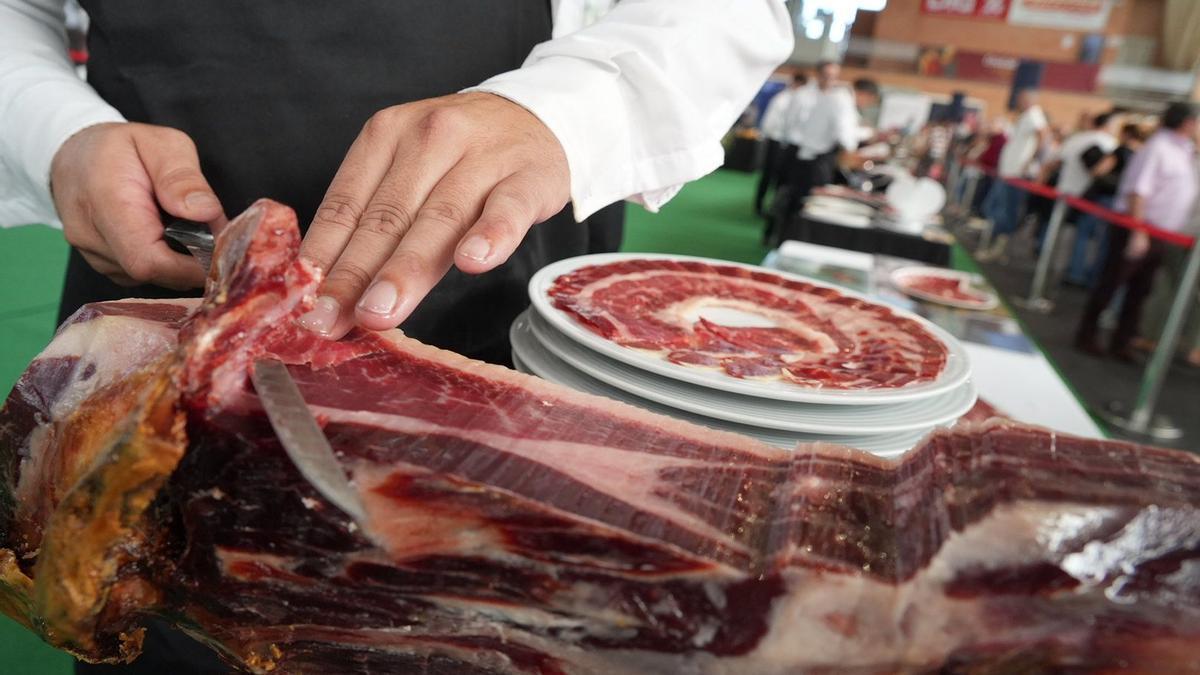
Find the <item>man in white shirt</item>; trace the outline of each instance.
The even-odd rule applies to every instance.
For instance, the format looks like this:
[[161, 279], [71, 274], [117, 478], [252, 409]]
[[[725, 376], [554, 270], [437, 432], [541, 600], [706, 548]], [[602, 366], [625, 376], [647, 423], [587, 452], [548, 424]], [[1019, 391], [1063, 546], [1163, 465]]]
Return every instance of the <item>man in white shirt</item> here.
[[[798, 126], [796, 159], [788, 174], [789, 190], [783, 211], [771, 215], [787, 218], [792, 216], [813, 188], [828, 184], [832, 179], [838, 163], [839, 153], [843, 151], [853, 152], [858, 146], [859, 108], [878, 100], [878, 87], [872, 80], [857, 80], [851, 88], [838, 81], [840, 65], [830, 62], [821, 62], [817, 68], [817, 87], [811, 99], [811, 106], [803, 124]], [[768, 218], [765, 240], [770, 244], [779, 225], [777, 217]]]
[[766, 144], [763, 165], [755, 194], [755, 209], [758, 214], [763, 214], [763, 204], [767, 191], [779, 181], [784, 162], [782, 150], [786, 147], [796, 112], [808, 108], [803, 100], [808, 98], [806, 88], [808, 77], [802, 72], [795, 72], [787, 87], [770, 99], [762, 119], [761, 128]]
[[985, 202], [985, 213], [992, 220], [994, 237], [991, 249], [980, 254], [980, 258], [985, 260], [997, 258], [1006, 250], [1009, 237], [1018, 228], [1025, 201], [1025, 193], [1002, 179], [1009, 178], [1029, 178], [1031, 167], [1040, 146], [1048, 140], [1049, 127], [1045, 114], [1037, 103], [1037, 90], [1025, 89], [1017, 95], [1017, 108], [1019, 115], [1001, 152], [998, 165], [998, 173], [1001, 179], [994, 181]]
[[[301, 254], [328, 271], [314, 309], [301, 323], [320, 335], [337, 339], [354, 325], [382, 330], [402, 323], [407, 335], [477, 358], [503, 362], [508, 358], [507, 327], [528, 302], [526, 286], [533, 273], [550, 261], [587, 252], [588, 229], [575, 223], [618, 199], [635, 199], [654, 211], [688, 182], [718, 167], [724, 158], [720, 140], [770, 72], [791, 52], [794, 29], [781, 0], [625, 0], [585, 29], [583, 0], [465, 0], [309, 3], [252, 0], [123, 2], [81, 1], [90, 14], [88, 82], [79, 81], [66, 55], [62, 0], [0, 0], [0, 225], [60, 219], [72, 248], [64, 292], [64, 314], [86, 302], [124, 297], [161, 297], [202, 284], [204, 273], [192, 259], [172, 252], [163, 241], [159, 206], [170, 215], [219, 226], [258, 197], [272, 197], [293, 205], [308, 228]], [[214, 656], [152, 628], [136, 673], [224, 672]]]
[[572, 202], [577, 221], [626, 197], [656, 210], [689, 181], [721, 165], [720, 139], [770, 71], [790, 53], [793, 26], [781, 1], [625, 0], [598, 22], [582, 30], [583, 0], [298, 5], [271, 3], [84, 3], [92, 12], [90, 86], [76, 79], [64, 47], [62, 0], [0, 0], [0, 222], [13, 224], [59, 217], [73, 249], [64, 309], [93, 300], [198, 286], [204, 274], [192, 260], [170, 251], [162, 241], [158, 205], [170, 214], [216, 226], [260, 195], [284, 199], [312, 222], [301, 253], [328, 272], [316, 308], [303, 323], [324, 336], [339, 337], [355, 324], [376, 330], [398, 325], [435, 344], [478, 356], [503, 354], [501, 323], [520, 306], [524, 278], [553, 259], [585, 252], [586, 231], [565, 217], [525, 234]]

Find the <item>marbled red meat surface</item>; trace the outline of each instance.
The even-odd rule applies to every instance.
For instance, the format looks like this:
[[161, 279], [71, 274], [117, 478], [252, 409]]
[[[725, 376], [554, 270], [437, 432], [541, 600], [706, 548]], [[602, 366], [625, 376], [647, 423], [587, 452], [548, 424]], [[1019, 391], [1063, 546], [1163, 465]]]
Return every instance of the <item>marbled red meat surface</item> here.
[[989, 296], [973, 289], [960, 277], [928, 274], [924, 275], [905, 275], [902, 281], [902, 290], [924, 297], [950, 301], [961, 304], [986, 305], [989, 300]]
[[[264, 201], [232, 224], [220, 242], [217, 272], [205, 301], [107, 303], [86, 308], [64, 327], [16, 386], [0, 416], [0, 609], [37, 630], [48, 640], [93, 660], [136, 655], [138, 623], [153, 614], [175, 622], [220, 649], [230, 663], [252, 672], [353, 673], [723, 674], [997, 672], [1200, 672], [1200, 462], [1186, 453], [1075, 438], [995, 420], [936, 433], [900, 461], [882, 460], [856, 450], [816, 444], [791, 452], [659, 416], [435, 349], [392, 333], [355, 333], [337, 344], [310, 337], [292, 321], [309, 306], [319, 278], [294, 258], [298, 238], [290, 210]], [[251, 362], [264, 354], [286, 362], [367, 508], [359, 522], [332, 507], [301, 475], [276, 440], [246, 374]]]
[[[732, 377], [776, 379], [811, 388], [840, 389], [898, 388], [936, 380], [947, 362], [947, 347], [916, 321], [896, 314], [885, 306], [843, 294], [834, 289], [742, 267], [685, 260], [632, 259], [583, 267], [558, 277], [547, 291], [553, 305], [593, 332], [617, 344], [652, 354], [679, 365], [717, 369]], [[702, 316], [703, 312], [716, 309], [732, 310], [764, 319], [770, 326], [740, 327], [721, 325]]]

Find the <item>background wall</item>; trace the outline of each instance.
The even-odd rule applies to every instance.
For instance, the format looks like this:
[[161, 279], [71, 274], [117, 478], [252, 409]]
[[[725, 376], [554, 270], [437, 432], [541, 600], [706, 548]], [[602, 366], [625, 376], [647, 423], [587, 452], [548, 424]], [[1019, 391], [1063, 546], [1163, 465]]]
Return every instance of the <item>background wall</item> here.
[[[917, 74], [911, 56], [896, 56], [906, 51], [893, 46], [951, 46], [961, 50], [1053, 62], [1077, 62], [1086, 32], [1013, 25], [1003, 21], [947, 17], [923, 14], [920, 0], [890, 0], [881, 12], [860, 12], [851, 32], [854, 38], [875, 44], [868, 59], [858, 61], [864, 68], [844, 68], [845, 79], [868, 75], [888, 86], [948, 95], [958, 90], [986, 103], [988, 117], [1005, 111], [1009, 93], [1008, 83], [923, 76]], [[1101, 62], [1153, 67], [1161, 63], [1161, 40], [1167, 0], [1116, 0], [1110, 11]], [[1112, 108], [1112, 102], [1104, 95], [1045, 91], [1041, 93], [1042, 105], [1055, 125], [1073, 126], [1081, 113], [1095, 113]]]
[[[842, 78], [849, 81], [859, 77], [870, 77], [887, 86], [948, 95], [960, 90], [965, 91], [969, 96], [984, 101], [987, 107], [985, 113], [988, 118], [1005, 111], [1010, 87], [1000, 84], [929, 77], [912, 74], [880, 72], [865, 68], [856, 68], [847, 66], [842, 69]], [[1110, 109], [1113, 105], [1107, 98], [1100, 96], [1042, 91], [1039, 100], [1052, 125], [1063, 125], [1072, 129], [1081, 113], [1095, 114]]]
[[[963, 49], [1018, 55], [1035, 60], [1076, 61], [1083, 33], [1065, 30], [1012, 25], [1002, 21], [975, 20], [926, 15], [921, 12], [921, 0], [889, 0], [885, 9], [877, 14], [873, 24], [875, 38], [899, 42], [927, 45], [952, 45]], [[1126, 36], [1149, 38], [1157, 42], [1164, 19], [1165, 0], [1117, 0], [1110, 13], [1108, 25], [1104, 32], [1107, 37], [1103, 63], [1115, 61]], [[1157, 49], [1153, 58], [1157, 61]]]

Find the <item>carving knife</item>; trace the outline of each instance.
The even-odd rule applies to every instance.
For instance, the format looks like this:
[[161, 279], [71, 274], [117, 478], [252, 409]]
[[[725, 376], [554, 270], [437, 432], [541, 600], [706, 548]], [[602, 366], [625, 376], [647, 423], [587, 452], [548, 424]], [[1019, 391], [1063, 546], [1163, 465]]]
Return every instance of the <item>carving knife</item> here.
[[[285, 365], [276, 359], [259, 359], [253, 365], [251, 379], [270, 422], [285, 451], [303, 476], [330, 502], [364, 526], [366, 521], [365, 508], [356, 490], [350, 484], [331, 447]], [[206, 270], [210, 268], [215, 239], [206, 224], [176, 218], [162, 212], [164, 236], [177, 252], [180, 247], [195, 257]]]
[[210, 270], [214, 246], [214, 236], [206, 224], [186, 220], [174, 217], [160, 209], [160, 217], [164, 227], [164, 238], [172, 249], [181, 253], [190, 253], [203, 267], [206, 271]]
[[283, 447], [302, 475], [329, 501], [351, 517], [365, 529], [366, 511], [359, 494], [349, 482], [330, 445], [285, 365], [275, 359], [259, 359], [254, 363], [251, 378], [258, 396]]

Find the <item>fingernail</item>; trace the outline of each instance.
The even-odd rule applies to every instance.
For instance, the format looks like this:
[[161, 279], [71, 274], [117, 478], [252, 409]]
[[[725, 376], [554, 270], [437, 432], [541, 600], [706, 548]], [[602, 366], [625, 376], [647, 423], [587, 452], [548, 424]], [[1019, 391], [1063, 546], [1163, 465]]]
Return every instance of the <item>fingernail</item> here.
[[312, 310], [298, 318], [298, 322], [304, 328], [324, 336], [331, 333], [340, 313], [340, 304], [334, 298], [327, 296], [321, 296], [316, 301]]
[[185, 196], [184, 202], [186, 207], [190, 210], [207, 210], [219, 207], [219, 202], [212, 193], [200, 192], [192, 192]]
[[461, 244], [458, 249], [458, 254], [475, 261], [482, 262], [486, 260], [491, 253], [492, 248], [490, 242], [484, 237], [480, 235], [472, 235]]
[[385, 281], [379, 281], [372, 285], [360, 300], [357, 306], [360, 310], [385, 317], [390, 316], [396, 309], [398, 298], [397, 288], [392, 283]]

